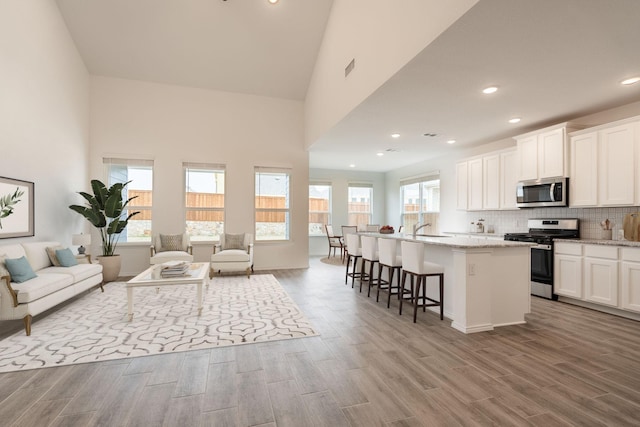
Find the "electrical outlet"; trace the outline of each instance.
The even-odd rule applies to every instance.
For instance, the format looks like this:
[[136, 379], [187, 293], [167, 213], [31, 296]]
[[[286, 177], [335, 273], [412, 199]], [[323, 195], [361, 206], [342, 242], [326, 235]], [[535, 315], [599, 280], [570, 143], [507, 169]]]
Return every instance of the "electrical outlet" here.
[[476, 265], [474, 264], [469, 264], [468, 267], [468, 275], [470, 276], [474, 276], [476, 273]]

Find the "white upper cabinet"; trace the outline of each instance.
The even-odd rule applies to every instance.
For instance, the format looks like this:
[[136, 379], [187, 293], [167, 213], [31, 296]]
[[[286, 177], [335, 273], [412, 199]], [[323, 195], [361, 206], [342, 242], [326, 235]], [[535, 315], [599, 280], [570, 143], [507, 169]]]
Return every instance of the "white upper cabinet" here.
[[460, 162], [456, 164], [456, 210], [468, 210], [468, 162]]
[[570, 201], [570, 206], [597, 206], [598, 202], [598, 135], [595, 131], [571, 137], [570, 142], [571, 161], [570, 162], [570, 178], [569, 183], [570, 189], [569, 193]]
[[632, 118], [572, 133], [570, 137], [571, 156], [570, 199], [570, 207], [607, 206], [630, 206], [640, 203], [640, 175], [637, 171], [640, 157], [640, 137], [639, 132], [640, 118]]
[[604, 206], [616, 206], [633, 205], [635, 197], [635, 168], [637, 152], [635, 133], [636, 123], [628, 123], [599, 131], [600, 149], [600, 171], [599, 175], [600, 189], [600, 204]]
[[538, 152], [537, 135], [517, 139], [517, 144], [518, 160], [520, 172], [520, 179], [525, 180], [538, 179]]
[[482, 158], [483, 164], [483, 177], [482, 181], [483, 185], [483, 201], [482, 205], [483, 209], [487, 209], [496, 210], [500, 208], [500, 154], [493, 154], [495, 155], [485, 156]]
[[517, 143], [518, 159], [518, 163], [520, 167], [520, 180], [532, 180], [544, 178], [561, 177], [569, 176], [568, 163], [567, 123], [563, 123], [554, 126], [515, 137]]
[[517, 151], [514, 149], [500, 153], [500, 173], [501, 177], [500, 196], [500, 209], [518, 209], [516, 195], [516, 190], [520, 175], [519, 164], [517, 160]]
[[483, 163], [482, 158], [477, 158], [479, 159], [468, 160], [468, 210], [482, 210], [483, 206]]
[[564, 127], [556, 129], [538, 134], [538, 172], [539, 178], [543, 178], [564, 176], [568, 176], [568, 171], [566, 167], [568, 160], [568, 156], [566, 138], [566, 131]]
[[480, 210], [518, 209], [516, 203], [516, 188], [519, 177], [519, 166], [517, 162], [516, 150], [512, 148], [489, 153], [456, 163], [456, 209], [473, 211]]

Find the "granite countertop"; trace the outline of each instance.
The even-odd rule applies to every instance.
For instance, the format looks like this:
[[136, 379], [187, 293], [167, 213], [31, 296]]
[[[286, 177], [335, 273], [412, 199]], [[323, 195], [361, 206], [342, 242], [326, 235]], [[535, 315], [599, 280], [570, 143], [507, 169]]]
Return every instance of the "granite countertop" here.
[[573, 243], [587, 244], [600, 245], [610, 246], [629, 247], [640, 247], [640, 242], [636, 241], [618, 240], [587, 239], [554, 239], [554, 242]]
[[477, 232], [463, 232], [447, 231], [442, 233], [442, 234], [447, 235], [466, 235], [470, 237], [475, 237], [479, 236], [486, 237], [495, 237], [504, 238], [505, 233], [489, 233], [485, 232], [481, 233]]
[[446, 246], [454, 248], [496, 248], [519, 247], [530, 247], [535, 245], [535, 243], [486, 239], [483, 237], [453, 237], [448, 235], [434, 236], [416, 236], [415, 238], [409, 233], [398, 233], [388, 234], [363, 232], [358, 234], [368, 235], [376, 237], [389, 238], [400, 240], [418, 242], [439, 246]]

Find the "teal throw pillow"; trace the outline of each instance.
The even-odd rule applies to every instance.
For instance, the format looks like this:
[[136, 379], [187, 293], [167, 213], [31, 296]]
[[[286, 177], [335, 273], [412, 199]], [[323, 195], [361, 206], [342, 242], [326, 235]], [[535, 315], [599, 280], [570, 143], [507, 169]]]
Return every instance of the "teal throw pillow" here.
[[35, 273], [25, 257], [23, 256], [16, 259], [5, 259], [5, 265], [11, 276], [11, 280], [16, 283], [21, 283], [34, 278], [37, 277]]
[[55, 251], [56, 257], [58, 261], [62, 267], [70, 267], [78, 264], [76, 259], [72, 252], [68, 247], [64, 249], [60, 249]]

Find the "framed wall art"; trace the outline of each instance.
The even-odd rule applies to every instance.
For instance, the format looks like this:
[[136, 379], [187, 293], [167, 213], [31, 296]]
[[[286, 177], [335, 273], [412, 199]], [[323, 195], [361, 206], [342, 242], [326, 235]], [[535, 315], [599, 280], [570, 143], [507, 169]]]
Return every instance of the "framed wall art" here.
[[34, 183], [26, 181], [3, 177], [0, 177], [0, 238], [10, 238], [34, 236]]

